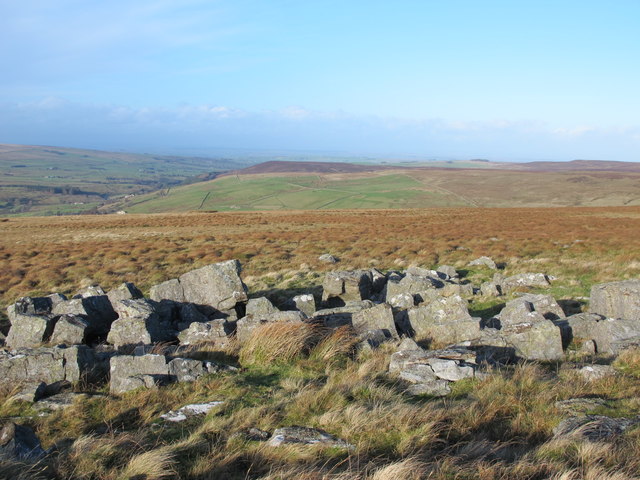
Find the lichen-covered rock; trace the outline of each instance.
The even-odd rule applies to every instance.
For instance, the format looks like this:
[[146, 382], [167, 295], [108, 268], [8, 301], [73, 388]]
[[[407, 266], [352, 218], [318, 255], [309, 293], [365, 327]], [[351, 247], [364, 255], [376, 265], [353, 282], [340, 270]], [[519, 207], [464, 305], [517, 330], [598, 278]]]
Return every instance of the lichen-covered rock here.
[[466, 265], [471, 266], [485, 266], [491, 269], [496, 270], [497, 266], [493, 259], [489, 257], [485, 256], [481, 256], [481, 257], [471, 261]]
[[257, 298], [253, 298], [248, 300], [246, 307], [246, 315], [268, 315], [279, 311], [268, 298], [264, 297], [259, 297]]
[[120, 394], [141, 387], [148, 387], [152, 384], [162, 383], [170, 380], [169, 373], [169, 369], [164, 355], [148, 354], [139, 356], [121, 355], [115, 356], [110, 359], [110, 394]]
[[407, 311], [405, 322], [401, 327], [405, 333], [412, 334], [419, 338], [430, 339], [445, 344], [452, 344], [475, 338], [480, 335], [480, 320], [470, 316], [467, 306], [468, 302], [458, 295], [447, 297], [440, 297], [428, 304], [412, 308]]
[[561, 421], [559, 425], [553, 430], [554, 438], [578, 438], [594, 442], [602, 441], [606, 441], [620, 435], [626, 430], [639, 424], [640, 422], [640, 416], [629, 418], [612, 418], [600, 415], [586, 415], [570, 417]]
[[55, 305], [52, 310], [52, 314], [57, 316], [68, 314], [83, 317], [88, 323], [91, 334], [99, 336], [106, 335], [109, 331], [111, 324], [117, 317], [117, 315], [113, 308], [109, 299], [105, 294], [98, 296], [92, 296], [77, 298], [61, 302]]
[[361, 334], [367, 331], [378, 329], [388, 333], [391, 337], [399, 338], [395, 325], [393, 312], [390, 305], [383, 303], [368, 309], [353, 313], [352, 320], [352, 325], [356, 333]]
[[352, 325], [352, 318], [354, 313], [371, 308], [376, 304], [369, 300], [362, 300], [364, 301], [350, 302], [344, 306], [319, 310], [315, 312], [312, 318], [315, 320], [320, 321], [327, 327], [332, 328], [348, 325]]
[[503, 328], [500, 333], [508, 346], [513, 347], [516, 356], [527, 360], [548, 361], [558, 361], [564, 358], [560, 329], [550, 320], [543, 319], [540, 321], [529, 324], [524, 324]]
[[15, 312], [14, 305], [8, 306], [9, 317], [11, 320], [11, 326], [5, 341], [6, 346], [12, 349], [39, 347], [52, 333], [55, 323], [55, 317], [50, 314], [34, 315], [36, 314], [24, 314]]
[[321, 445], [329, 447], [354, 448], [353, 446], [342, 440], [322, 430], [307, 427], [295, 426], [278, 428], [274, 431], [272, 436], [267, 443], [270, 446], [279, 446], [285, 444], [294, 444]]
[[496, 283], [492, 282], [485, 282], [481, 284], [480, 289], [481, 294], [484, 296], [498, 297], [502, 294], [499, 287]]
[[304, 313], [307, 317], [311, 317], [315, 314], [316, 310], [316, 306], [314, 296], [311, 294], [301, 294], [303, 295], [298, 295], [292, 298], [291, 302], [295, 307], [295, 309], [300, 311]]
[[499, 284], [503, 292], [508, 293], [521, 288], [544, 287], [548, 287], [550, 284], [549, 279], [544, 273], [524, 273], [520, 274], [517, 274], [503, 279]]
[[114, 307], [120, 317], [112, 323], [110, 331], [107, 337], [107, 341], [111, 344], [117, 347], [128, 345], [150, 344], [165, 341], [172, 339], [175, 335], [170, 325], [161, 322], [159, 317], [154, 308], [153, 304], [143, 298], [136, 300], [121, 300], [115, 302]]
[[125, 282], [117, 287], [109, 291], [107, 294], [109, 301], [113, 304], [118, 301], [123, 300], [132, 300], [139, 299], [143, 298], [143, 294], [133, 283], [129, 282]]
[[385, 289], [385, 293], [384, 297], [387, 302], [392, 298], [402, 294], [408, 294], [412, 295], [417, 303], [419, 303], [434, 299], [440, 294], [435, 290], [444, 286], [443, 282], [438, 277], [426, 276], [420, 276], [408, 273], [403, 277], [390, 277], [387, 282]]
[[326, 253], [321, 255], [318, 258], [319, 261], [325, 263], [334, 264], [338, 262], [339, 260], [334, 256], [330, 254]]
[[459, 275], [457, 271], [453, 266], [447, 265], [441, 265], [435, 270], [440, 273], [444, 273], [447, 277], [447, 279], [451, 279], [456, 280], [459, 276]]
[[50, 338], [49, 343], [53, 345], [70, 345], [83, 344], [87, 339], [87, 333], [90, 329], [89, 323], [82, 317], [74, 315], [63, 315], [56, 321], [53, 333]]
[[168, 363], [168, 371], [171, 379], [180, 382], [192, 382], [207, 373], [205, 369], [202, 361], [193, 359], [181, 358], [175, 358]]
[[280, 311], [268, 315], [246, 316], [236, 322], [236, 338], [241, 342], [247, 341], [252, 335], [254, 330], [260, 326], [271, 323], [285, 322], [286, 323], [301, 323], [307, 318], [302, 312], [296, 311]]
[[618, 318], [632, 320], [636, 320], [640, 325], [640, 280], [636, 279], [594, 285], [591, 290], [590, 303], [590, 312], [598, 314], [610, 318]]
[[322, 297], [323, 304], [326, 306], [342, 306], [349, 302], [365, 300], [370, 298], [372, 293], [372, 275], [370, 271], [362, 270], [355, 270], [351, 271], [337, 271], [327, 272], [322, 285], [323, 292]]
[[222, 318], [205, 322], [194, 322], [190, 324], [188, 328], [182, 331], [177, 335], [181, 345], [191, 345], [201, 343], [212, 343], [221, 348], [225, 347], [229, 341], [229, 336], [233, 331], [233, 325]]
[[187, 302], [202, 306], [206, 306], [218, 311], [232, 310], [238, 303], [247, 301], [247, 289], [240, 277], [240, 263], [235, 259], [206, 266], [186, 273], [177, 278], [152, 287], [150, 294], [151, 299], [157, 301], [164, 299], [172, 300], [178, 302]]

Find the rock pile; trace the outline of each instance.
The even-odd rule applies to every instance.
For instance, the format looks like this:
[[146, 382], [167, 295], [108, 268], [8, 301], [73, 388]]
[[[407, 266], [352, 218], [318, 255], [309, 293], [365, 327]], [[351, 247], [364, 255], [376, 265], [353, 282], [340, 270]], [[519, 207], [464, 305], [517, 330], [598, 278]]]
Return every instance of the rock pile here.
[[[60, 294], [22, 298], [7, 308], [11, 326], [0, 359], [0, 373], [7, 382], [24, 386], [25, 398], [36, 397], [35, 391], [58, 382], [97, 381], [108, 376], [112, 395], [142, 387], [151, 388], [170, 382], [192, 381], [204, 375], [231, 368], [189, 357], [185, 347], [204, 342], [222, 349], [234, 338], [240, 343], [247, 341], [259, 326], [276, 322], [297, 323], [313, 322], [331, 329], [349, 324], [360, 338], [360, 347], [374, 348], [387, 341], [397, 341], [400, 346], [391, 357], [390, 372], [408, 383], [410, 392], [443, 395], [449, 391], [451, 382], [480, 375], [479, 364], [518, 360], [557, 361], [563, 358], [565, 349], [572, 343], [589, 352], [615, 354], [628, 346], [640, 343], [640, 279], [593, 286], [590, 312], [568, 316], [552, 296], [521, 293], [528, 288], [549, 286], [549, 278], [541, 273], [527, 273], [506, 277], [497, 272], [491, 281], [477, 287], [463, 280], [453, 267], [444, 265], [435, 270], [416, 267], [385, 273], [375, 270], [337, 270], [326, 273], [318, 305], [312, 294], [298, 295], [286, 303], [282, 311], [265, 298], [250, 298], [240, 275], [240, 262], [232, 260], [199, 268], [152, 287], [148, 299], [132, 284], [126, 283], [108, 292], [94, 285], [70, 299]], [[501, 295], [511, 292], [521, 295], [509, 300], [496, 316], [484, 320], [469, 313], [469, 299], [475, 295]], [[446, 349], [423, 350], [411, 338]], [[479, 259], [474, 263], [494, 268], [491, 259]]]

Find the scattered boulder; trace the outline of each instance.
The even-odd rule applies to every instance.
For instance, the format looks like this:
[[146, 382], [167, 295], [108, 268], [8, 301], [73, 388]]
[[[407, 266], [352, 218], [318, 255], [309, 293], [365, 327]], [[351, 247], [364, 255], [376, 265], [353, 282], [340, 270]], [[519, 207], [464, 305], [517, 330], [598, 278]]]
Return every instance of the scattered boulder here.
[[615, 368], [610, 365], [601, 365], [595, 364], [593, 365], [588, 365], [578, 369], [577, 372], [587, 381], [592, 381], [601, 379], [606, 377], [613, 376], [617, 374]]
[[338, 263], [339, 259], [331, 254], [326, 253], [319, 256], [318, 259], [320, 262], [332, 264]]
[[133, 283], [129, 282], [125, 282], [120, 285], [107, 293], [107, 296], [110, 302], [113, 304], [118, 301], [123, 300], [131, 300], [140, 299], [144, 297], [142, 293]]
[[100, 295], [75, 298], [57, 303], [52, 310], [52, 314], [58, 316], [65, 314], [79, 316], [85, 319], [89, 323], [90, 334], [98, 336], [106, 336], [113, 321], [117, 318], [117, 314], [114, 310], [107, 295]]
[[276, 429], [267, 443], [270, 446], [277, 446], [289, 444], [320, 445], [330, 447], [338, 447], [350, 449], [354, 448], [352, 445], [322, 430], [313, 428], [298, 426], [293, 426]]
[[459, 278], [459, 275], [457, 271], [453, 266], [447, 265], [441, 265], [435, 270], [440, 273], [444, 273], [447, 277], [447, 279], [451, 279], [454, 280]]
[[173, 358], [168, 364], [168, 368], [170, 379], [171, 381], [182, 382], [192, 382], [204, 375], [211, 373], [215, 373], [221, 370], [220, 366], [212, 362], [185, 358]]
[[311, 317], [315, 314], [316, 310], [316, 306], [314, 296], [311, 294], [301, 294], [303, 295], [298, 295], [292, 298], [291, 302], [295, 307], [295, 309], [300, 311], [304, 313], [307, 317]]
[[356, 333], [361, 334], [371, 330], [382, 330], [385, 334], [395, 338], [399, 338], [395, 325], [393, 312], [390, 305], [383, 303], [370, 308], [353, 313], [352, 318], [352, 325]]
[[326, 273], [322, 286], [323, 292], [322, 297], [322, 301], [325, 306], [330, 307], [344, 306], [348, 302], [365, 300], [371, 298], [372, 279], [372, 275], [370, 271], [362, 270], [354, 270], [352, 271], [334, 271]]
[[93, 297], [94, 296], [103, 296], [107, 294], [100, 285], [94, 284], [95, 285], [90, 285], [82, 289], [72, 297], [73, 299]]
[[247, 315], [236, 322], [236, 338], [241, 342], [247, 341], [251, 336], [256, 328], [262, 325], [269, 323], [285, 322], [288, 323], [300, 323], [306, 320], [306, 316], [301, 312], [297, 311], [280, 311], [266, 315]]
[[629, 418], [612, 418], [600, 415], [586, 415], [570, 417], [561, 421], [559, 425], [553, 430], [554, 438], [575, 438], [582, 439], [594, 442], [611, 440], [615, 437], [620, 435], [630, 428], [640, 424], [640, 416]]
[[473, 260], [466, 265], [471, 266], [485, 266], [491, 269], [496, 270], [497, 266], [495, 262], [490, 257], [484, 256], [482, 256], [478, 258], [474, 260]]
[[513, 292], [515, 290], [523, 288], [533, 288], [538, 287], [542, 288], [550, 286], [549, 278], [544, 273], [524, 273], [520, 274], [517, 274], [503, 279], [501, 283], [499, 283], [502, 292], [507, 293]]
[[234, 329], [232, 324], [223, 319], [219, 319], [203, 322], [192, 322], [189, 327], [179, 333], [178, 338], [181, 345], [191, 345], [201, 343], [212, 343], [221, 348], [224, 348], [230, 340], [230, 336]]
[[12, 422], [6, 422], [0, 431], [0, 459], [7, 460], [15, 460], [20, 461], [35, 462], [45, 457], [46, 453], [42, 447], [39, 440], [31, 428], [26, 426], [16, 424]]
[[640, 280], [626, 280], [622, 281], [593, 285], [590, 296], [590, 312], [595, 313], [610, 318], [616, 318], [640, 321]]
[[12, 349], [16, 349], [37, 347], [47, 340], [53, 331], [55, 323], [56, 317], [50, 314], [26, 314], [17, 312], [15, 304], [8, 307], [8, 316], [11, 322], [11, 327], [5, 341], [6, 346]]
[[65, 314], [58, 318], [55, 324], [54, 330], [49, 341], [50, 344], [55, 345], [73, 345], [85, 343], [88, 339], [88, 333], [90, 329], [89, 323], [82, 317], [74, 315]]
[[110, 360], [110, 394], [120, 394], [141, 387], [149, 388], [160, 383], [165, 383], [170, 380], [169, 373], [169, 369], [164, 355], [149, 354], [139, 356], [123, 355], [114, 356]]
[[223, 404], [223, 401], [213, 401], [211, 402], [196, 404], [190, 404], [182, 407], [175, 411], [170, 411], [167, 413], [160, 416], [162, 418], [167, 421], [174, 422], [181, 422], [187, 420], [187, 418], [195, 416], [205, 415], [214, 408]]
[[502, 295], [501, 289], [496, 283], [492, 282], [485, 282], [481, 284], [480, 289], [481, 294], [485, 296], [497, 297]]
[[120, 317], [113, 322], [107, 338], [108, 342], [116, 347], [130, 345], [151, 344], [166, 341], [176, 337], [170, 325], [161, 322], [159, 316], [156, 312], [153, 304], [143, 298], [136, 300], [120, 300], [115, 302], [114, 307]]
[[314, 313], [313, 320], [321, 322], [327, 327], [332, 328], [348, 325], [352, 325], [352, 318], [354, 314], [363, 310], [371, 308], [375, 305], [371, 300], [365, 300], [363, 301], [349, 302], [344, 306], [319, 310]]
[[253, 298], [249, 300], [246, 306], [246, 315], [268, 315], [279, 311], [268, 298], [264, 297], [259, 297], [257, 298]]
[[150, 299], [157, 301], [166, 299], [178, 302], [187, 302], [219, 311], [224, 311], [234, 309], [238, 303], [248, 301], [247, 289], [240, 277], [240, 263], [235, 259], [206, 266], [186, 273], [177, 278], [164, 282], [151, 288]]

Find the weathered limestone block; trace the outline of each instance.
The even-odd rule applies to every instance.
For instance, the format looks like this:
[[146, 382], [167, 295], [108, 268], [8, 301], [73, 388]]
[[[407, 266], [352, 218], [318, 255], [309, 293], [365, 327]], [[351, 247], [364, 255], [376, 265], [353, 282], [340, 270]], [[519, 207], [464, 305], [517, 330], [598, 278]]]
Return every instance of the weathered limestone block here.
[[148, 354], [139, 356], [121, 355], [115, 356], [110, 359], [110, 394], [120, 394], [130, 390], [144, 386], [149, 386], [149, 382], [146, 378], [131, 380], [141, 376], [150, 376], [153, 382], [151, 383], [159, 383], [166, 382], [170, 379], [169, 374], [169, 369], [164, 355]]
[[408, 274], [401, 278], [391, 277], [387, 282], [385, 292], [385, 301], [389, 302], [390, 299], [400, 294], [412, 294], [418, 303], [436, 298], [440, 294], [436, 290], [444, 285], [440, 279], [427, 276], [420, 276]]
[[38, 347], [41, 344], [51, 335], [55, 324], [55, 317], [50, 314], [43, 314], [41, 315], [16, 313], [14, 304], [8, 307], [8, 315], [11, 321], [11, 326], [5, 341], [7, 347], [14, 349]]
[[323, 291], [322, 300], [325, 305], [330, 306], [340, 306], [344, 305], [348, 302], [365, 300], [370, 298], [372, 293], [372, 275], [370, 271], [360, 270], [354, 270], [352, 271], [337, 271], [327, 272], [322, 285]]
[[307, 318], [302, 312], [296, 311], [280, 311], [268, 315], [254, 316], [245, 316], [236, 322], [236, 336], [239, 342], [246, 342], [252, 335], [254, 330], [260, 326], [271, 323], [301, 323]]
[[239, 275], [241, 270], [240, 263], [236, 260], [229, 260], [200, 268], [186, 273], [175, 279], [164, 282], [151, 288], [150, 296], [152, 300], [159, 301], [163, 299], [172, 300], [178, 302], [189, 302], [201, 306], [207, 306], [218, 311], [232, 310], [238, 303], [247, 301], [247, 290]]
[[121, 300], [115, 302], [114, 307], [120, 317], [112, 323], [111, 329], [107, 337], [107, 341], [111, 344], [117, 347], [128, 345], [150, 344], [169, 340], [174, 337], [174, 333], [168, 324], [162, 323], [152, 304], [148, 301], [144, 299], [136, 300]]
[[447, 279], [449, 279], [454, 280], [459, 278], [459, 275], [457, 271], [453, 266], [447, 265], [441, 265], [435, 270], [440, 273], [444, 273], [447, 277]]
[[544, 287], [548, 287], [550, 284], [548, 277], [542, 273], [521, 273], [523, 274], [518, 274], [505, 278], [500, 285], [503, 292], [508, 293], [520, 288]]
[[184, 358], [175, 358], [168, 363], [168, 371], [172, 380], [179, 382], [192, 382], [196, 380], [207, 373], [204, 367], [203, 361]]
[[590, 312], [602, 315], [609, 318], [618, 318], [634, 320], [640, 323], [640, 280], [636, 279], [594, 285], [591, 290], [590, 305]]
[[233, 325], [222, 318], [205, 322], [194, 322], [190, 324], [188, 328], [182, 331], [177, 335], [181, 345], [191, 345], [201, 343], [212, 343], [222, 348], [228, 344], [229, 340], [229, 336], [233, 331]]
[[118, 301], [130, 299], [131, 300], [139, 299], [143, 298], [143, 294], [133, 283], [129, 282], [125, 282], [120, 285], [107, 293], [107, 296], [112, 304]]
[[411, 308], [407, 310], [406, 323], [400, 327], [407, 333], [411, 333], [418, 338], [427, 338], [439, 343], [450, 344], [457, 343], [480, 336], [480, 320], [470, 316], [467, 306], [468, 302], [458, 295], [454, 295], [450, 297], [441, 297], [426, 305]]
[[326, 327], [333, 328], [348, 325], [352, 325], [352, 318], [354, 313], [361, 311], [365, 309], [372, 308], [375, 304], [369, 300], [362, 300], [364, 301], [350, 302], [344, 306], [319, 310], [315, 312], [312, 318], [315, 320], [321, 321]]
[[496, 270], [497, 266], [493, 259], [489, 257], [485, 256], [481, 256], [481, 257], [471, 261], [466, 265], [471, 266], [485, 266], [491, 269]]
[[70, 300], [61, 302], [53, 307], [52, 312], [55, 315], [62, 315], [66, 314], [80, 316], [84, 317], [89, 324], [91, 334], [96, 335], [106, 335], [110, 329], [111, 323], [118, 317], [113, 308], [109, 299], [105, 294], [100, 296], [93, 296], [78, 298], [74, 298]]
[[90, 329], [89, 324], [85, 319], [79, 316], [71, 315], [63, 315], [56, 321], [53, 333], [49, 341], [50, 345], [73, 345], [86, 343], [87, 333]]
[[292, 298], [292, 302], [296, 309], [304, 313], [307, 317], [311, 317], [315, 314], [316, 310], [316, 306], [314, 296], [311, 294], [301, 294], [303, 295], [298, 295]]
[[518, 325], [511, 327], [503, 328], [500, 332], [508, 345], [514, 348], [516, 356], [527, 360], [548, 361], [555, 361], [564, 359], [564, 353], [562, 347], [562, 340], [560, 329], [550, 320], [544, 319], [535, 323]]
[[357, 334], [362, 334], [367, 331], [378, 329], [388, 332], [391, 337], [399, 338], [396, 328], [392, 308], [389, 304], [383, 303], [370, 308], [353, 313], [352, 320], [352, 325]]
[[268, 298], [264, 297], [260, 297], [258, 298], [253, 298], [248, 300], [246, 307], [246, 315], [268, 315], [279, 311]]

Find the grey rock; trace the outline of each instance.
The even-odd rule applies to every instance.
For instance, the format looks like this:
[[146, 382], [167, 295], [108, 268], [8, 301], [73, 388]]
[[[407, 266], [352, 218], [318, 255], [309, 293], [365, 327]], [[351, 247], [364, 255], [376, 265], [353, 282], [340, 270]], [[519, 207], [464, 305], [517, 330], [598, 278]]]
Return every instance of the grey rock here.
[[590, 312], [602, 315], [609, 318], [617, 318], [631, 320], [635, 320], [640, 324], [640, 280], [636, 279], [594, 285], [591, 290], [590, 301]]
[[86, 298], [96, 296], [102, 296], [107, 295], [103, 288], [99, 285], [91, 285], [82, 289], [75, 295], [71, 298], [77, 299], [78, 298]]
[[[203, 323], [209, 321], [209, 317], [201, 312], [196, 305], [189, 303], [181, 303], [177, 304], [178, 322], [177, 326], [178, 330], [184, 330], [194, 323]], [[162, 316], [160, 316], [160, 317], [162, 321]]]
[[167, 413], [160, 416], [162, 418], [167, 421], [174, 422], [181, 422], [186, 420], [191, 417], [205, 415], [214, 408], [225, 403], [222, 401], [213, 401], [208, 403], [192, 404], [186, 405], [175, 411], [170, 411]]
[[193, 382], [206, 373], [204, 366], [202, 361], [198, 360], [183, 358], [175, 358], [168, 363], [168, 368], [169, 374], [172, 378], [172, 380], [179, 382]]
[[550, 284], [548, 277], [544, 274], [540, 273], [522, 273], [505, 278], [500, 284], [503, 292], [508, 293], [520, 288], [544, 287], [548, 287]]
[[0, 377], [5, 382], [12, 384], [46, 383], [51, 384], [61, 380], [67, 380], [71, 382], [76, 382], [83, 378], [90, 380], [96, 379], [98, 363], [94, 351], [85, 345], [78, 345], [65, 348], [57, 347], [45, 347], [34, 349], [23, 349], [9, 353], [10, 352], [0, 353]]
[[562, 412], [573, 416], [584, 415], [596, 409], [601, 408], [606, 406], [606, 400], [599, 398], [570, 398], [572, 399], [563, 400], [555, 402], [554, 406]]
[[346, 442], [322, 430], [313, 428], [297, 426], [278, 428], [274, 431], [272, 436], [267, 443], [270, 446], [278, 446], [286, 444], [294, 444], [321, 445], [331, 447], [338, 447], [350, 449], [354, 447]]
[[485, 296], [497, 297], [502, 294], [499, 286], [492, 282], [483, 282], [480, 287], [481, 294]]
[[372, 284], [371, 290], [373, 294], [378, 294], [382, 293], [387, 281], [387, 276], [375, 268], [370, 270], [371, 274]]
[[499, 321], [495, 324], [490, 321], [490, 325], [496, 328], [504, 328], [537, 323], [546, 319], [540, 312], [536, 311], [532, 303], [522, 298], [518, 298], [508, 302], [499, 314], [495, 318]]
[[374, 329], [365, 331], [358, 335], [358, 339], [357, 350], [370, 350], [374, 349], [378, 347], [383, 343], [393, 340], [393, 338], [388, 330], [378, 329]]
[[450, 381], [436, 379], [428, 382], [419, 383], [410, 385], [406, 390], [407, 393], [414, 396], [425, 395], [436, 397], [443, 397], [451, 393]]
[[311, 294], [304, 294], [293, 297], [292, 302], [296, 309], [304, 313], [307, 317], [311, 317], [315, 314], [316, 310], [316, 306], [314, 296]]
[[399, 371], [399, 378], [411, 383], [428, 383], [437, 380], [438, 378], [435, 374], [433, 368], [429, 364], [423, 363], [416, 363], [405, 366], [406, 367]]
[[587, 415], [581, 416], [570, 417], [561, 421], [559, 425], [553, 430], [554, 438], [578, 438], [594, 442], [610, 440], [622, 434], [626, 430], [640, 423], [640, 416], [632, 418], [612, 418], [600, 415]]
[[542, 294], [527, 294], [520, 296], [518, 300], [528, 302], [533, 306], [533, 310], [543, 315], [546, 319], [553, 320], [561, 319], [566, 317], [564, 312], [553, 296]]
[[89, 325], [91, 334], [100, 336], [108, 333], [112, 322], [118, 317], [113, 308], [109, 299], [105, 294], [100, 296], [92, 296], [73, 299], [61, 302], [55, 305], [52, 310], [52, 314], [57, 315], [66, 315], [64, 314], [79, 316], [85, 318]]
[[593, 365], [588, 365], [578, 369], [578, 373], [587, 381], [592, 381], [601, 379], [607, 377], [616, 375], [616, 371], [615, 368], [609, 365], [599, 365], [595, 364]]
[[331, 254], [326, 253], [321, 255], [318, 258], [319, 261], [325, 263], [334, 264], [338, 262], [339, 260]]
[[9, 398], [13, 401], [20, 401], [32, 403], [38, 400], [43, 397], [46, 390], [46, 384], [43, 382], [35, 382], [33, 383], [28, 383], [22, 387], [19, 391]]
[[370, 308], [353, 313], [352, 320], [352, 325], [356, 333], [361, 334], [367, 331], [379, 329], [387, 332], [392, 337], [399, 338], [395, 325], [393, 312], [390, 305], [383, 303]]
[[92, 398], [101, 397], [102, 395], [71, 392], [63, 392], [52, 396], [41, 399], [33, 405], [34, 410], [39, 412], [48, 411], [56, 411], [65, 409], [72, 406], [78, 402], [87, 400]]
[[13, 423], [14, 422], [6, 422], [0, 431], [0, 459], [7, 460], [35, 462], [45, 457], [46, 453], [42, 447], [39, 440], [31, 428]]
[[87, 339], [87, 333], [90, 329], [89, 323], [82, 317], [74, 315], [63, 315], [56, 321], [53, 333], [50, 338], [49, 343], [53, 345], [68, 345], [83, 344]]
[[441, 265], [435, 270], [440, 273], [444, 273], [449, 279], [456, 279], [460, 276], [459, 275], [457, 271], [453, 266], [447, 265]]
[[481, 257], [471, 261], [466, 265], [471, 266], [485, 266], [491, 269], [496, 270], [497, 266], [495, 262], [489, 257], [485, 256], [481, 256]]
[[280, 311], [274, 306], [270, 300], [265, 297], [260, 297], [258, 298], [253, 298], [249, 300], [246, 306], [246, 315], [268, 315]]
[[136, 300], [120, 300], [115, 302], [114, 307], [120, 317], [112, 323], [110, 331], [107, 337], [107, 341], [111, 344], [117, 347], [128, 345], [151, 344], [170, 340], [174, 337], [174, 333], [170, 326], [161, 322], [159, 317], [154, 308], [153, 304], [143, 298]]
[[408, 337], [406, 337], [402, 339], [402, 340], [398, 346], [398, 347], [397, 351], [409, 351], [414, 350], [423, 351], [423, 349], [412, 339]]
[[447, 283], [437, 292], [442, 296], [447, 297], [455, 295], [458, 295], [464, 298], [468, 298], [474, 296], [474, 289], [471, 283], [462, 284], [458, 283]]
[[389, 304], [388, 300], [401, 294], [409, 294], [414, 296], [416, 302], [418, 303], [436, 298], [440, 294], [435, 290], [444, 286], [443, 282], [438, 278], [408, 274], [401, 278], [390, 277], [387, 282], [384, 293], [384, 298]]
[[246, 316], [236, 322], [236, 337], [241, 343], [247, 341], [251, 336], [257, 327], [271, 323], [301, 323], [307, 318], [302, 312], [296, 311], [280, 311], [268, 315], [252, 316]]
[[16, 313], [15, 304], [8, 307], [8, 316], [11, 321], [11, 327], [5, 341], [6, 346], [13, 349], [37, 347], [43, 343], [52, 333], [55, 323], [55, 317], [50, 314], [43, 314], [41, 315]]
[[315, 320], [320, 321], [327, 327], [332, 328], [348, 325], [352, 325], [352, 320], [353, 314], [366, 309], [372, 308], [375, 304], [369, 300], [362, 300], [364, 301], [348, 302], [345, 306], [319, 310], [315, 312], [312, 318]]
[[548, 361], [555, 361], [564, 359], [564, 353], [562, 347], [562, 339], [559, 328], [551, 321], [544, 319], [536, 323], [520, 325], [503, 329], [501, 332], [504, 337], [507, 344], [514, 348], [516, 356], [527, 360]]
[[372, 293], [372, 275], [370, 271], [360, 270], [354, 270], [352, 271], [337, 271], [327, 272], [322, 285], [323, 290], [322, 301], [325, 306], [343, 306], [348, 302], [365, 300], [370, 298]]
[[167, 281], [152, 287], [150, 294], [151, 299], [157, 301], [164, 299], [180, 302], [187, 302], [202, 306], [206, 306], [218, 311], [233, 309], [238, 303], [247, 301], [247, 289], [240, 277], [240, 263], [236, 260], [229, 260], [200, 268], [186, 273], [175, 279]]
[[109, 291], [107, 294], [109, 301], [113, 304], [118, 301], [123, 300], [132, 300], [139, 299], [143, 298], [143, 294], [133, 283], [129, 282], [125, 282], [117, 287]]
[[169, 380], [169, 369], [164, 355], [147, 354], [140, 356], [121, 355], [115, 356], [110, 359], [110, 394], [120, 394], [143, 386], [148, 388], [150, 383], [165, 382]]
[[409, 293], [400, 293], [387, 299], [387, 303], [391, 305], [392, 307], [404, 310], [411, 308], [415, 305], [415, 299], [413, 295]]
[[472, 365], [468, 365], [456, 360], [441, 358], [432, 358], [428, 360], [428, 364], [432, 369], [437, 378], [454, 382], [466, 378], [473, 378], [475, 374], [475, 369]]
[[450, 297], [441, 297], [426, 305], [412, 308], [407, 311], [405, 323], [400, 326], [405, 333], [413, 334], [418, 338], [430, 339], [445, 344], [452, 344], [475, 338], [480, 335], [480, 320], [471, 317], [467, 309], [468, 302], [458, 295], [454, 295]]
[[233, 332], [233, 325], [225, 320], [220, 319], [203, 322], [194, 322], [190, 324], [188, 328], [182, 331], [177, 335], [181, 345], [191, 345], [201, 343], [212, 343], [223, 349], [230, 341], [229, 335]]

